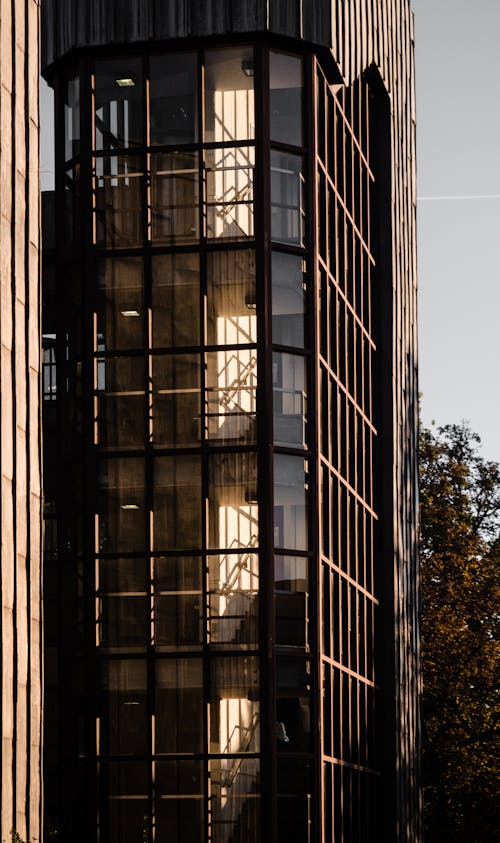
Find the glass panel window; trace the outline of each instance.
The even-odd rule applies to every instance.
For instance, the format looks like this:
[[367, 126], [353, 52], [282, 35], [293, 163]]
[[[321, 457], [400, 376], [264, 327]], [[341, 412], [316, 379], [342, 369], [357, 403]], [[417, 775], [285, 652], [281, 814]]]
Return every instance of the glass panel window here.
[[306, 472], [307, 464], [303, 458], [281, 454], [275, 454], [274, 463], [274, 543], [276, 547], [280, 547], [301, 550], [307, 550], [307, 476]]
[[275, 151], [271, 151], [271, 225], [272, 239], [278, 242], [293, 244], [299, 246], [303, 246], [303, 230], [304, 214], [302, 160], [301, 156]]
[[259, 759], [245, 759], [239, 758], [222, 758], [209, 760], [209, 785], [211, 797], [210, 838], [215, 843], [224, 843], [229, 840], [240, 840], [246, 843], [259, 843], [260, 837]]
[[201, 659], [172, 659], [157, 660], [156, 665], [155, 726], [155, 753], [195, 753], [203, 751], [203, 672]]
[[258, 547], [257, 461], [255, 453], [226, 453], [210, 456], [209, 471], [209, 547], [234, 549]]
[[131, 551], [142, 551], [147, 547], [145, 500], [144, 488], [145, 472], [144, 461], [139, 458], [116, 458], [100, 461], [98, 475], [98, 538], [100, 551], [115, 553]]
[[139, 145], [143, 142], [142, 60], [138, 58], [109, 59], [95, 62], [95, 71], [95, 149], [100, 150], [122, 148]]
[[107, 648], [121, 648], [145, 650], [150, 638], [150, 603], [149, 596], [133, 594], [120, 595], [116, 594], [98, 596], [97, 606], [98, 639], [100, 646]]
[[203, 602], [202, 587], [202, 565], [200, 557], [160, 557], [155, 560], [155, 645], [164, 649], [195, 649], [201, 647], [202, 635]]
[[152, 145], [190, 144], [197, 141], [197, 76], [196, 55], [192, 53], [172, 53], [164, 56], [152, 56], [150, 60], [150, 140]]
[[146, 706], [147, 688], [147, 680], [146, 661], [142, 659], [101, 660], [100, 669], [100, 696], [98, 740], [100, 753], [119, 755], [141, 754], [147, 752], [147, 710]]
[[259, 697], [259, 661], [257, 657], [238, 656], [214, 658], [211, 663], [210, 675], [209, 718], [210, 737], [209, 742], [209, 752], [229, 754], [252, 752], [258, 752], [260, 744]]
[[214, 647], [220, 646], [233, 648], [256, 647], [258, 643], [258, 604], [259, 572], [258, 555], [250, 552], [235, 554], [227, 553], [208, 557], [209, 581], [209, 643]]
[[64, 112], [65, 134], [65, 160], [67, 161], [78, 155], [80, 151], [80, 80], [78, 76], [67, 80], [65, 87]]
[[153, 344], [154, 348], [181, 346], [198, 346], [200, 342], [200, 320], [199, 315], [200, 303], [199, 256], [193, 254], [155, 255], [152, 260], [152, 300]]
[[213, 345], [228, 345], [256, 343], [257, 339], [255, 260], [255, 252], [249, 249], [209, 253], [207, 257], [207, 274], [208, 344]]
[[95, 178], [94, 176], [96, 219], [95, 236], [97, 245], [116, 248], [141, 246], [143, 242], [142, 213], [142, 170], [140, 159], [126, 156], [107, 156], [95, 159]]
[[205, 164], [207, 207], [206, 213], [207, 221], [207, 235], [209, 239], [219, 238], [231, 240], [254, 237], [253, 174], [255, 163], [255, 152], [253, 147], [226, 147], [224, 148], [207, 150], [205, 154]]
[[173, 152], [152, 156], [152, 239], [155, 244], [170, 243], [189, 243], [197, 240], [199, 236], [198, 201], [199, 186], [198, 181], [198, 154], [193, 152]]
[[199, 443], [201, 430], [200, 411], [200, 361], [198, 355], [165, 355], [153, 357], [153, 439], [156, 444], [171, 447], [176, 445], [185, 446]]
[[64, 172], [64, 196], [65, 218], [64, 222], [65, 228], [65, 245], [68, 251], [79, 244], [80, 230], [80, 165], [78, 162], [72, 169], [71, 167]]
[[276, 141], [296, 146], [302, 146], [302, 58], [282, 53], [270, 52], [270, 127], [271, 141]]
[[147, 838], [149, 825], [148, 782], [148, 770], [145, 763], [125, 760], [118, 762], [99, 763], [99, 789], [100, 793], [99, 826], [103, 838], [110, 843], [136, 843]]
[[[140, 349], [144, 346], [143, 264], [142, 258], [111, 258], [100, 260], [97, 267], [97, 335], [95, 342], [97, 351]], [[105, 388], [100, 381], [101, 372], [99, 370], [97, 388]]]
[[155, 792], [156, 796], [155, 823], [157, 839], [177, 843], [201, 843], [204, 839], [204, 785], [203, 762], [195, 760], [156, 761], [155, 768]]
[[275, 555], [275, 595], [276, 617], [276, 644], [283, 646], [290, 646], [304, 648], [308, 647], [309, 581], [308, 570], [309, 562], [307, 557]]
[[301, 658], [278, 656], [276, 660], [276, 712], [277, 734], [277, 751], [282, 752], [302, 753], [310, 751], [310, 690], [311, 682], [309, 662]]
[[306, 410], [306, 362], [304, 357], [296, 355], [274, 352], [273, 357], [273, 399], [274, 421], [274, 440], [276, 444], [286, 445], [294, 447], [305, 447], [305, 432]]
[[[286, 757], [278, 758], [277, 769], [277, 789], [278, 839], [279, 843], [291, 840], [296, 840], [302, 843], [311, 843], [312, 788], [312, 766], [311, 762]], [[326, 805], [332, 806], [332, 795], [330, 790], [326, 796]], [[331, 833], [324, 836], [326, 840], [334, 840]]]
[[207, 353], [206, 425], [208, 438], [214, 443], [243, 444], [255, 443], [256, 432], [257, 349], [230, 349]]
[[101, 357], [96, 360], [95, 372], [97, 395], [97, 440], [100, 445], [106, 447], [135, 447], [144, 445], [146, 436], [145, 397], [145, 360], [141, 357]]
[[99, 560], [98, 566], [96, 587], [103, 593], [140, 593], [145, 594], [149, 587], [149, 563], [142, 559], [128, 559], [124, 558], [112, 559], [105, 558]]
[[254, 95], [254, 68], [253, 51], [251, 47], [240, 47], [232, 49], [210, 50], [206, 52], [205, 67], [205, 141], [222, 142], [246, 140], [252, 139], [255, 134]]
[[305, 269], [304, 260], [299, 256], [273, 251], [272, 256], [272, 321], [273, 343], [282, 345], [300, 348], [304, 347], [305, 282]]
[[154, 549], [159, 550], [197, 548], [201, 547], [201, 463], [199, 457], [189, 456], [169, 457], [156, 457], [154, 469]]

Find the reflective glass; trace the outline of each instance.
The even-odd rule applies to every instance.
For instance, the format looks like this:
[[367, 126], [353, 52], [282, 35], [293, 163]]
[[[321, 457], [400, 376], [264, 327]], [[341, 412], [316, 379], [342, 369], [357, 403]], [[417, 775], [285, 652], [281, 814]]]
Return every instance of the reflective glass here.
[[147, 690], [147, 680], [146, 661], [142, 659], [101, 660], [100, 667], [99, 738], [101, 754], [127, 755], [134, 754], [144, 754], [147, 750], [147, 710], [146, 706]]
[[252, 752], [258, 752], [260, 744], [259, 693], [259, 661], [257, 657], [237, 656], [232, 657], [226, 656], [212, 659], [210, 669], [209, 722], [210, 733], [209, 740], [209, 752], [229, 754]]
[[125, 551], [143, 551], [147, 546], [146, 528], [147, 520], [145, 508], [145, 472], [144, 461], [139, 458], [116, 458], [99, 461], [98, 478], [98, 532], [99, 550], [110, 553], [119, 553]]
[[202, 639], [203, 601], [202, 588], [202, 563], [199, 557], [176, 557], [162, 557], [155, 559], [155, 646], [167, 649], [191, 649], [200, 647]]
[[242, 554], [227, 553], [208, 557], [209, 581], [209, 625], [208, 629], [209, 643], [214, 647], [220, 646], [233, 648], [258, 646], [258, 602], [259, 580], [259, 560], [257, 554], [247, 552]]
[[143, 264], [141, 258], [110, 258], [99, 260], [97, 268], [97, 299], [96, 303], [97, 325], [96, 350], [102, 351], [115, 350], [141, 349], [144, 345], [144, 320], [145, 314], [143, 300]]
[[153, 440], [155, 444], [171, 447], [176, 445], [188, 446], [199, 442], [201, 430], [200, 411], [200, 360], [198, 355], [154, 355], [153, 360], [152, 376], [153, 394]]
[[245, 140], [252, 139], [255, 134], [254, 99], [254, 68], [253, 51], [251, 47], [240, 47], [228, 49], [207, 50], [205, 60], [205, 140], [210, 142]]
[[99, 828], [105, 840], [111, 843], [134, 843], [147, 837], [149, 825], [148, 778], [148, 769], [146, 763], [124, 760], [119, 762], [100, 763], [98, 776], [100, 801], [99, 814]]
[[305, 282], [305, 261], [299, 256], [273, 251], [272, 256], [272, 325], [273, 343], [293, 347], [304, 348]]
[[94, 84], [95, 104], [95, 150], [122, 148], [139, 145], [143, 142], [143, 103], [142, 62], [140, 58], [127, 57], [118, 59], [108, 59], [95, 62], [95, 80]]
[[276, 617], [276, 645], [299, 647], [304, 648], [308, 647], [309, 599], [309, 585], [308, 568], [309, 562], [307, 557], [275, 555], [275, 595]]
[[149, 587], [149, 562], [143, 559], [119, 558], [115, 559], [103, 558], [98, 561], [98, 569], [96, 587], [101, 593], [124, 593], [137, 592], [145, 594]]
[[95, 171], [94, 183], [95, 189], [95, 209], [96, 220], [95, 233], [97, 245], [115, 248], [141, 246], [143, 242], [142, 211], [142, 168], [140, 159], [126, 156], [99, 157], [94, 161]]
[[302, 146], [302, 58], [282, 53], [270, 52], [269, 56], [270, 76], [270, 129], [271, 141], [276, 141], [296, 146]]
[[200, 293], [199, 268], [199, 256], [187, 254], [152, 256], [152, 300], [153, 344], [155, 348], [179, 346], [196, 346], [200, 344], [200, 310], [199, 297]]
[[152, 156], [152, 239], [154, 244], [185, 243], [196, 241], [199, 235], [198, 200], [199, 187], [198, 176], [198, 154], [193, 152], [173, 152]]
[[307, 483], [306, 464], [303, 458], [281, 454], [275, 454], [274, 461], [274, 543], [276, 547], [280, 547], [301, 550], [307, 550]]
[[207, 340], [209, 345], [228, 345], [257, 343], [255, 255], [253, 249], [224, 251], [209, 253], [207, 257], [207, 309], [208, 313]]
[[207, 353], [206, 425], [208, 438], [214, 443], [243, 444], [254, 444], [256, 436], [257, 349], [231, 349]]
[[253, 182], [255, 160], [255, 151], [253, 147], [226, 147], [219, 149], [211, 149], [205, 152], [207, 238], [212, 239], [217, 238], [232, 240], [253, 237], [254, 229]]
[[203, 751], [203, 675], [201, 659], [158, 659], [156, 663], [155, 728], [155, 753], [194, 753]]
[[144, 445], [146, 436], [145, 393], [145, 360], [141, 357], [102, 357], [97, 359], [95, 368], [97, 395], [97, 409], [98, 443], [104, 447], [135, 447]]
[[302, 157], [282, 152], [271, 151], [271, 227], [272, 239], [278, 242], [293, 244], [299, 246], [303, 245], [304, 210], [303, 191]]
[[65, 137], [65, 160], [67, 161], [78, 155], [80, 151], [80, 81], [79, 76], [66, 80], [65, 88], [64, 109]]
[[154, 462], [154, 549], [159, 550], [197, 548], [201, 546], [202, 535], [201, 524], [201, 460], [196, 456], [182, 456], [176, 457], [166, 456], [156, 458]]
[[215, 843], [225, 843], [229, 840], [240, 840], [246, 843], [260, 843], [261, 837], [260, 828], [259, 759], [230, 758], [209, 760], [209, 783], [211, 796], [210, 839]]
[[310, 689], [311, 685], [310, 666], [308, 662], [300, 658], [278, 656], [276, 660], [276, 711], [277, 733], [277, 751], [282, 752], [310, 752]]
[[98, 596], [97, 603], [98, 639], [100, 646], [107, 648], [121, 648], [145, 650], [151, 637], [150, 626], [150, 602], [149, 595], [121, 595], [114, 594]]
[[234, 549], [240, 547], [245, 548], [256, 547], [258, 543], [257, 463], [256, 453], [224, 453], [211, 456], [209, 463], [209, 505], [208, 509], [209, 529], [209, 547]]
[[192, 53], [179, 53], [175, 52], [168, 55], [152, 56], [150, 60], [150, 141], [152, 145], [193, 144], [197, 139], [197, 70], [196, 55]]
[[306, 362], [304, 357], [290, 354], [275, 352], [273, 356], [273, 400], [274, 422], [274, 440], [275, 444], [288, 445], [294, 447], [305, 447], [305, 428], [307, 404], [306, 383]]
[[156, 798], [155, 817], [156, 839], [176, 843], [201, 843], [204, 839], [204, 786], [203, 763], [196, 760], [156, 761], [155, 768], [155, 792]]

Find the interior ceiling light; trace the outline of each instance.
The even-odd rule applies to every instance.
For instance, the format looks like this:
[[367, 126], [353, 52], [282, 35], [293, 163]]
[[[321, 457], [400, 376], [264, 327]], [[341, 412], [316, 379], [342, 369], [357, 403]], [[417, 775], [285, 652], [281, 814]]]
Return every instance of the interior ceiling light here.
[[121, 505], [121, 509], [126, 511], [129, 510], [139, 510], [139, 506], [135, 504], [123, 504], [125, 505]]
[[243, 73], [248, 77], [254, 77], [254, 65], [252, 59], [243, 59], [241, 66]]
[[130, 77], [122, 77], [124, 78], [120, 78], [116, 79], [116, 84], [120, 87], [131, 87], [135, 86], [135, 84], [134, 80]]
[[125, 311], [121, 311], [121, 315], [125, 317], [139, 317], [140, 313], [136, 310], [123, 310]]

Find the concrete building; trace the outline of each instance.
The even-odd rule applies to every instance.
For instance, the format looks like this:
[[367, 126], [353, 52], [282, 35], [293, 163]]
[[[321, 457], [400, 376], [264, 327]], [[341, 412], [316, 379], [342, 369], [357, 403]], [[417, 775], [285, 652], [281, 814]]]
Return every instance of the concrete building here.
[[75, 841], [227, 843], [420, 842], [417, 587], [417, 438], [415, 210], [415, 133], [412, 20], [407, 1], [363, 0], [303, 3], [298, 0], [171, 0], [44, 0], [44, 74], [56, 92], [56, 163], [54, 269], [47, 306], [44, 404], [53, 405], [46, 460], [59, 456], [47, 491], [53, 540], [47, 555], [51, 628], [46, 676], [52, 702], [47, 720], [46, 833]]
[[24, 839], [41, 839], [41, 553], [41, 498], [39, 368], [40, 303], [39, 292], [38, 51], [39, 4], [34, 0], [0, 3], [0, 340], [1, 352], [0, 375], [1, 398], [0, 415], [1, 448], [0, 461], [1, 486], [0, 623], [1, 688], [0, 719], [1, 841], [7, 841], [13, 829]]

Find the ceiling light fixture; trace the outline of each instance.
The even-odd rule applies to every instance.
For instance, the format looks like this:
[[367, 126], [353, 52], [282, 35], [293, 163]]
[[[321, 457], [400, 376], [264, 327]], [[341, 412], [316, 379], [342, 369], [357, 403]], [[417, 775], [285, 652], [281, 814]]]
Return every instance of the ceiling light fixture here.
[[121, 504], [121, 509], [125, 511], [132, 510], [139, 510], [139, 506], [135, 504], [123, 504], [122, 506]]
[[243, 59], [241, 66], [243, 73], [249, 78], [254, 76], [254, 65], [252, 59]]
[[120, 87], [131, 87], [135, 86], [135, 83], [133, 79], [129, 77], [122, 77], [124, 78], [120, 78], [116, 79], [116, 84]]
[[121, 311], [121, 315], [125, 317], [139, 317], [140, 313], [136, 310], [123, 310], [125, 311]]

